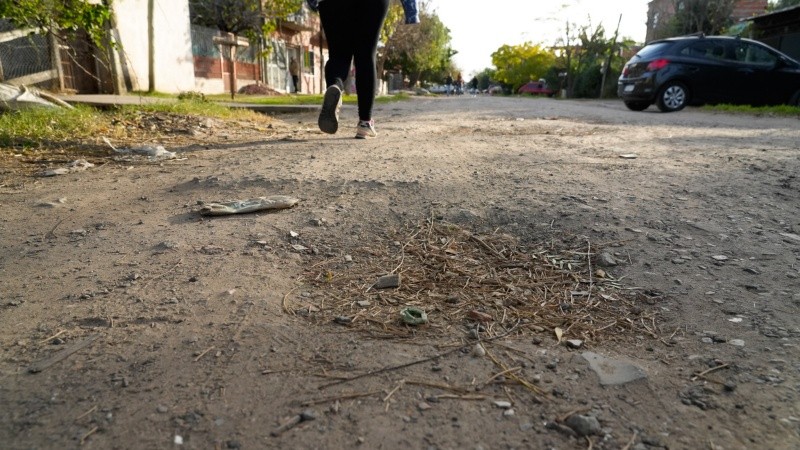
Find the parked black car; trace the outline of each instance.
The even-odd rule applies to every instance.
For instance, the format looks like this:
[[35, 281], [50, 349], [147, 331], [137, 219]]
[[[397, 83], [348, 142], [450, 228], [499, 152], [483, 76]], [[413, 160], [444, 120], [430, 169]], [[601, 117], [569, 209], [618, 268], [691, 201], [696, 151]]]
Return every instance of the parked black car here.
[[762, 43], [749, 39], [734, 37], [693, 35], [653, 41], [640, 50], [625, 66], [618, 82], [618, 95], [629, 109], [636, 111], [644, 110], [654, 103], [663, 112], [679, 111], [688, 105], [723, 103], [759, 105], [786, 104], [800, 106], [800, 64], [788, 56]]

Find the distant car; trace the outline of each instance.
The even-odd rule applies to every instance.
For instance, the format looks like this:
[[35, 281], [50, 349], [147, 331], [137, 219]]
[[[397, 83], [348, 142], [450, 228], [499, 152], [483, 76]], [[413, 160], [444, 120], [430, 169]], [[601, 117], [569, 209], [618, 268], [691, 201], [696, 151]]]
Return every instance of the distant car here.
[[535, 82], [533, 81], [527, 83], [522, 86], [518, 89], [518, 94], [545, 95], [551, 97], [555, 95], [555, 91], [549, 88], [547, 83], [543, 79]]
[[735, 37], [693, 35], [654, 41], [646, 45], [626, 64], [618, 81], [618, 95], [629, 109], [641, 112], [654, 103], [663, 112], [679, 111], [686, 106], [718, 103], [747, 104], [755, 106], [785, 104], [800, 106], [800, 64], [788, 56], [762, 43], [753, 40]]
[[489, 95], [502, 94], [504, 93], [502, 86], [498, 85], [490, 85], [486, 91]]

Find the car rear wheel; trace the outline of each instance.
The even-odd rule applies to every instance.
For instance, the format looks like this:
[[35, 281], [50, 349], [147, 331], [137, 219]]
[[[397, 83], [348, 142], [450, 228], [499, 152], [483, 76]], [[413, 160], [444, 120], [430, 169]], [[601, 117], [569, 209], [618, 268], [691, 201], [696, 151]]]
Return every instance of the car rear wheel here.
[[634, 101], [625, 101], [624, 103], [627, 108], [633, 111], [642, 111], [646, 109], [650, 106], [650, 102]]
[[673, 112], [681, 110], [687, 105], [689, 98], [688, 89], [684, 84], [676, 81], [666, 82], [659, 92], [656, 103], [658, 108], [663, 112]]

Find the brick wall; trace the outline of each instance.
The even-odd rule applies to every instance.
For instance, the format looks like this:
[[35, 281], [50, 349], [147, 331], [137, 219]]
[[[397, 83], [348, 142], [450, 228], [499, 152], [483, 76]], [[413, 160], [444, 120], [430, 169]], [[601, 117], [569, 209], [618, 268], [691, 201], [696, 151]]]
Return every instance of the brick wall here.
[[731, 17], [736, 21], [754, 16], [765, 12], [769, 0], [741, 0], [737, 2]]

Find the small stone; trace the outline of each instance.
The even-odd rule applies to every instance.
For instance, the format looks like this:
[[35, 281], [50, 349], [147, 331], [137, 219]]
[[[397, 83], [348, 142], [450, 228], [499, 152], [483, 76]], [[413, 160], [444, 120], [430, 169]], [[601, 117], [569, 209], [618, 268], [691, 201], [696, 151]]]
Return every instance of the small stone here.
[[363, 307], [367, 307], [371, 305], [371, 301], [367, 300], [361, 300], [363, 301], [358, 301], [356, 302], [358, 306]]
[[177, 445], [181, 445], [183, 444], [183, 440], [182, 436], [178, 435], [175, 435], [174, 438], [174, 444]]
[[739, 347], [744, 347], [745, 345], [745, 341], [741, 339], [733, 339], [727, 342], [730, 344]]
[[425, 402], [420, 402], [417, 406], [420, 411], [426, 411], [431, 409], [432, 407], [431, 405]]
[[576, 414], [569, 417], [565, 422], [566, 425], [574, 431], [579, 436], [588, 436], [597, 434], [601, 431], [601, 427], [596, 417], [589, 415], [584, 415]]
[[169, 411], [169, 408], [163, 405], [158, 405], [156, 409], [158, 413], [165, 413]]
[[648, 377], [643, 369], [631, 363], [624, 361], [611, 359], [595, 353], [589, 352], [585, 352], [581, 355], [589, 364], [590, 368], [598, 375], [601, 385], [621, 385], [641, 379]]
[[513, 408], [509, 408], [504, 411], [503, 414], [504, 417], [510, 417], [515, 415], [515, 411]]
[[509, 409], [513, 406], [512, 405], [510, 402], [506, 401], [495, 401], [494, 404], [497, 407], [503, 409]]
[[482, 357], [486, 355], [486, 351], [484, 347], [479, 343], [473, 347], [471, 354], [475, 357]]
[[607, 252], [601, 252], [598, 256], [597, 264], [603, 267], [612, 267], [617, 266], [617, 262], [611, 254]]
[[567, 347], [574, 349], [578, 349], [581, 348], [583, 344], [583, 340], [574, 339], [570, 339], [572, 340], [565, 340]]
[[396, 288], [400, 286], [401, 279], [399, 274], [389, 274], [391, 275], [386, 275], [379, 278], [378, 279], [373, 286], [373, 288], [378, 289]]
[[350, 255], [345, 255], [344, 258], [345, 262], [349, 262], [348, 263], [353, 261], [353, 257]]
[[316, 419], [316, 415], [314, 411], [312, 410], [304, 410], [304, 411], [300, 413], [301, 420], [304, 421], [312, 421]]
[[727, 256], [723, 255], [715, 255], [711, 257], [716, 261], [722, 262], [723, 261], [727, 261], [729, 258]]

